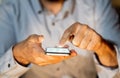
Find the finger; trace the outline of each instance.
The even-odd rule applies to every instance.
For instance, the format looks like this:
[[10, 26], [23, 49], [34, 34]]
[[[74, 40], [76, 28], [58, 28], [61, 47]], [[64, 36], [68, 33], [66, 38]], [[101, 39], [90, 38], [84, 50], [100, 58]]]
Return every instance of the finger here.
[[49, 56], [53, 58], [54, 59], [50, 59], [40, 63], [39, 65], [44, 65], [55, 64], [60, 62], [64, 60], [65, 60], [63, 56]]
[[52, 64], [52, 61], [50, 64], [50, 61], [47, 61], [49, 60], [42, 57], [39, 57], [35, 59], [37, 60], [33, 62], [36, 62], [34, 63], [41, 66], [45, 65]]
[[39, 66], [43, 66], [51, 64], [55, 64], [54, 63], [48, 62], [43, 62], [38, 64]]
[[63, 35], [61, 39], [60, 40], [59, 44], [62, 46], [68, 41], [70, 40], [70, 42], [73, 38], [75, 33], [77, 33], [80, 28], [81, 24], [79, 23], [75, 23], [73, 24], [67, 29], [66, 30]]
[[95, 33], [97, 32], [94, 32], [92, 38], [92, 39], [88, 46], [87, 47], [88, 50], [92, 50], [95, 51], [95, 47], [96, 47], [101, 44], [98, 43], [100, 43], [100, 39], [101, 39], [99, 35], [97, 34]]
[[75, 50], [70, 50], [70, 55], [68, 56], [56, 56], [58, 55], [54, 56], [50, 55], [51, 56], [45, 55], [48, 57], [46, 58], [50, 58], [47, 60], [57, 61], [61, 61], [67, 59], [65, 58], [70, 58], [76, 56], [77, 54]]
[[44, 40], [44, 36], [43, 35], [39, 35], [33, 34], [34, 35], [30, 35], [27, 40], [30, 42], [35, 43], [40, 43]]
[[46, 61], [47, 60], [41, 57], [35, 57], [34, 63], [35, 62], [37, 64], [39, 64]]
[[73, 56], [77, 56], [77, 52], [76, 51], [72, 49], [72, 50], [69, 51], [71, 52], [70, 55]]
[[93, 30], [89, 29], [88, 28], [87, 32], [86, 32], [84, 37], [81, 42], [79, 47], [83, 49], [86, 49], [88, 45], [91, 41], [93, 33]]
[[81, 42], [85, 35], [86, 31], [88, 28], [87, 26], [82, 26], [79, 30], [74, 36], [74, 39], [72, 41], [73, 45], [78, 46], [79, 46]]
[[34, 64], [41, 65], [46, 65], [56, 63], [64, 59], [63, 57], [54, 56], [42, 55], [44, 56], [35, 57], [35, 60], [33, 62]]
[[44, 36], [43, 35], [39, 35], [38, 39], [38, 43], [42, 43], [44, 39]]
[[[51, 56], [47, 55], [46, 55], [40, 58], [39, 59], [40, 63], [39, 61], [38, 65], [43, 65], [54, 64], [62, 61], [77, 55], [75, 51], [73, 50], [72, 49], [70, 56], [55, 56], [49, 55]], [[44, 59], [41, 59], [42, 58]]]
[[60, 40], [59, 45], [60, 46], [64, 46], [67, 41], [68, 41], [71, 34], [72, 33], [68, 30], [66, 30]]
[[69, 48], [69, 45], [64, 45], [63, 48]]
[[53, 64], [58, 63], [64, 60], [65, 60], [64, 56], [56, 56], [46, 55], [47, 58], [45, 62], [47, 62], [49, 64]]
[[70, 52], [71, 52], [69, 56], [64, 56], [64, 60], [67, 59], [71, 58], [75, 56], [77, 56], [77, 52], [74, 50], [70, 50]]

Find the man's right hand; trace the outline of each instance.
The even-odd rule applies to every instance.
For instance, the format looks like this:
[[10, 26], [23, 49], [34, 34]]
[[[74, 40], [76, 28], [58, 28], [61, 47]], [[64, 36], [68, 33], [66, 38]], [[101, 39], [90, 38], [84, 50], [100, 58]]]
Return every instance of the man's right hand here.
[[45, 55], [44, 49], [42, 47], [42, 42], [44, 38], [42, 35], [34, 35], [36, 34], [29, 36], [27, 39], [17, 44], [13, 47], [13, 54], [16, 60], [22, 65], [27, 65], [31, 63], [36, 64], [42, 66], [40, 65], [45, 65], [57, 63], [62, 61], [63, 60], [67, 59], [71, 57], [76, 56], [76, 52], [72, 51], [70, 56], [51, 56]]

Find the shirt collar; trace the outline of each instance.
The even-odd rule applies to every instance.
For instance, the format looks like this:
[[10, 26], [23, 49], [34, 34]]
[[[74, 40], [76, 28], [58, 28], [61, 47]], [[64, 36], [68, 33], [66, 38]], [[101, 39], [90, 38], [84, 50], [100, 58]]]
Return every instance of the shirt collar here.
[[35, 10], [36, 13], [42, 12], [42, 10], [43, 10], [41, 5], [39, 1], [40, 0], [31, 0], [32, 5], [34, 10]]
[[[57, 14], [56, 19], [63, 19], [67, 17], [68, 15], [72, 13], [73, 9], [74, 4], [73, 6], [74, 0], [66, 0], [64, 3], [62, 8], [60, 12]], [[49, 11], [45, 10], [47, 14], [48, 15], [52, 17], [55, 16]]]
[[72, 13], [73, 1], [75, 0], [66, 0], [66, 1], [63, 6], [61, 12], [58, 14], [61, 14], [61, 17], [63, 14], [63, 18], [67, 17], [68, 15]]
[[68, 18], [68, 15], [72, 14], [73, 9], [74, 5], [74, 1], [76, 0], [66, 0], [66, 1], [63, 6], [62, 9], [58, 15], [61, 16], [62, 19], [66, 18], [67, 16]]
[[[60, 13], [58, 14], [63, 15], [61, 14], [66, 15], [67, 12], [68, 14], [71, 13], [73, 8], [72, 9], [73, 5], [74, 1], [73, 3], [74, 0], [66, 0]], [[39, 0], [31, 0], [31, 5], [32, 3], [33, 9], [34, 9], [36, 13], [38, 13], [43, 11], [42, 5], [40, 4]]]

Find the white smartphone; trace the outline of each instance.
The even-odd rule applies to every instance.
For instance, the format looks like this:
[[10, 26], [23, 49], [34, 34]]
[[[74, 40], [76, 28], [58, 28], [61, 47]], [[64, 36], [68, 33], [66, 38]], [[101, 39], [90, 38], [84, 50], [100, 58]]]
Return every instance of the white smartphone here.
[[47, 55], [51, 55], [64, 56], [69, 56], [70, 54], [70, 52], [68, 48], [60, 48], [56, 47], [58, 48], [46, 48], [45, 52], [46, 52]]

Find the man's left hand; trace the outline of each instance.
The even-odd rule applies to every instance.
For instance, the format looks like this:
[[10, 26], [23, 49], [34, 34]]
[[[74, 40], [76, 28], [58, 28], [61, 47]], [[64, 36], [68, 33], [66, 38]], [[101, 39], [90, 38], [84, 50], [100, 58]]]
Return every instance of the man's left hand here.
[[60, 41], [60, 45], [62, 46], [68, 41], [69, 41], [74, 45], [77, 47], [88, 50], [94, 51], [97, 55], [101, 63], [106, 66], [114, 66], [118, 65], [116, 54], [115, 50], [112, 44], [112, 48], [111, 49], [111, 45], [108, 44], [98, 33], [88, 26], [84, 24], [78, 23], [79, 22], [75, 23], [72, 25], [67, 29], [65, 31]]

